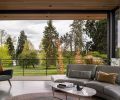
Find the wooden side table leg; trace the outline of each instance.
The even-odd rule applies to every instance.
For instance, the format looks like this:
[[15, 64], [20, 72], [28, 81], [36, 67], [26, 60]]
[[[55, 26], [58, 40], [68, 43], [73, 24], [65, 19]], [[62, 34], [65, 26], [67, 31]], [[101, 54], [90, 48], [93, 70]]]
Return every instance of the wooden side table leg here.
[[54, 98], [54, 90], [52, 86], [52, 90], [53, 96]]
[[93, 97], [91, 95], [90, 100], [93, 100]]
[[67, 100], [67, 92], [66, 94], [66, 100]]
[[52, 90], [53, 98], [58, 98], [56, 99], [62, 100], [62, 99], [55, 96], [55, 91], [53, 87], [52, 86]]

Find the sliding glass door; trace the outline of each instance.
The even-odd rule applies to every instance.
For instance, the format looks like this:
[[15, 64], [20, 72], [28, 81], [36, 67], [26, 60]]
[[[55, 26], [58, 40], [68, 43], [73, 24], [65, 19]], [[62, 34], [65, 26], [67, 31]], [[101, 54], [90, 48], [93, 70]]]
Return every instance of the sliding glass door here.
[[119, 58], [120, 58], [120, 8], [116, 11], [115, 16], [116, 29], [116, 57]]

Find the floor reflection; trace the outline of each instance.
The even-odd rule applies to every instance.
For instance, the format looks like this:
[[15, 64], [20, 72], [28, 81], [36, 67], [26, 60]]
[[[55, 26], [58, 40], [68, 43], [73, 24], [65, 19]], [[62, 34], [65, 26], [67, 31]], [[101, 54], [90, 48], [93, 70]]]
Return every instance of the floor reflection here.
[[12, 85], [12, 87], [9, 86], [8, 82], [4, 81], [2, 82], [0, 82], [0, 100], [6, 100], [6, 98], [13, 96], [25, 94], [32, 93], [38, 93], [43, 92], [41, 93], [46, 92], [47, 92], [51, 91], [51, 87], [48, 85], [49, 81], [11, 81]]
[[12, 97], [11, 92], [10, 94], [11, 90], [11, 87], [8, 87], [8, 91], [7, 89], [3, 90], [0, 90], [0, 100], [6, 100], [6, 98], [11, 97]]

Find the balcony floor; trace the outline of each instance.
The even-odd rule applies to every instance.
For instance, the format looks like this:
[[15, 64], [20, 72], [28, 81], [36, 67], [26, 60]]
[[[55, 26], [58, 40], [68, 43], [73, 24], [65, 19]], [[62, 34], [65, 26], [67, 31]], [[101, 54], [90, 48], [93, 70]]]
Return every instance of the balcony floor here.
[[51, 80], [51, 76], [49, 75], [47, 76], [15, 76], [10, 80], [15, 81], [50, 81]]

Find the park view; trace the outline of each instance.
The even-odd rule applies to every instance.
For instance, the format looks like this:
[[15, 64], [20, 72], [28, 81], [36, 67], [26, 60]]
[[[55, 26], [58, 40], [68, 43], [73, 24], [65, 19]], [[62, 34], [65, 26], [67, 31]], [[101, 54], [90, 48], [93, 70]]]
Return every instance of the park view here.
[[61, 74], [65, 73], [66, 69], [66, 65], [70, 63], [79, 64], [106, 64], [107, 62], [107, 23], [106, 19], [102, 20], [1, 20], [0, 23], [0, 62], [4, 69], [8, 69], [12, 68], [14, 71], [14, 75], [48, 75], [61, 73]]

